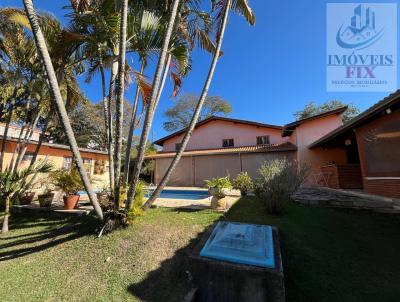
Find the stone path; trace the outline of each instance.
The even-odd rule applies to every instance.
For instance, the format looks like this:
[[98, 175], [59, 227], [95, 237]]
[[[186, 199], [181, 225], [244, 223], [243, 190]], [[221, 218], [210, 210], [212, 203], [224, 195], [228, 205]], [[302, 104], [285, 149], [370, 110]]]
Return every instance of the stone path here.
[[399, 200], [372, 195], [357, 191], [345, 190], [339, 190], [323, 187], [301, 187], [293, 196], [293, 198], [296, 202], [307, 205], [344, 208], [367, 209], [379, 212], [386, 213], [400, 213], [400, 202]]

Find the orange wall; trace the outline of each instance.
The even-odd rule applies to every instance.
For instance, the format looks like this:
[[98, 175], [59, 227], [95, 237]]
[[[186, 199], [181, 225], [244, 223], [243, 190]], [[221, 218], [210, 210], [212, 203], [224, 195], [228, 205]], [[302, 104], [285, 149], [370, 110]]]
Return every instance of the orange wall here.
[[[216, 120], [205, 124], [195, 129], [191, 138], [187, 146], [186, 150], [203, 149], [222, 148], [222, 139], [229, 139], [233, 138], [235, 147], [240, 146], [247, 146], [256, 145], [256, 136], [270, 136], [270, 144], [276, 144], [285, 142], [289, 139], [281, 137], [281, 130], [236, 123], [227, 121], [222, 121]], [[175, 144], [181, 142], [183, 135], [179, 135], [164, 142], [163, 151], [175, 151]]]
[[[47, 157], [49, 161], [53, 163], [55, 169], [61, 169], [63, 166], [64, 157], [72, 157], [72, 152], [68, 150], [61, 149], [48, 146], [41, 146], [38, 155], [38, 160], [43, 160]], [[105, 169], [106, 172], [102, 175], [94, 174], [94, 160], [101, 160], [105, 161], [105, 165], [108, 166], [108, 155], [102, 154], [93, 153], [85, 152], [81, 152], [82, 158], [92, 159], [91, 174], [93, 185], [97, 188], [102, 188], [106, 185], [108, 185], [109, 179], [108, 169]], [[7, 141], [6, 143], [3, 166], [3, 169], [6, 169], [10, 163], [16, 146], [16, 142], [12, 141]], [[36, 144], [29, 144], [28, 147], [27, 152], [34, 152], [36, 148]], [[22, 169], [27, 163], [22, 162], [21, 167]], [[1, 141], [0, 146], [1, 148]]]

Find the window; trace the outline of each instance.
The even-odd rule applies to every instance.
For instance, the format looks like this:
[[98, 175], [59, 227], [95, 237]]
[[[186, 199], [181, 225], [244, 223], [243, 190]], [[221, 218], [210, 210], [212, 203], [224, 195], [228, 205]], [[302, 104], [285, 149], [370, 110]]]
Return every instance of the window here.
[[64, 157], [63, 162], [63, 169], [66, 170], [70, 170], [72, 166], [72, 157]]
[[92, 160], [87, 158], [83, 158], [82, 161], [83, 159], [83, 164], [86, 172], [90, 175], [91, 173]]
[[181, 147], [182, 143], [176, 143], [175, 146], [175, 151], [178, 151]]
[[29, 161], [29, 163], [32, 159], [34, 155], [34, 153], [30, 152], [26, 152], [24, 156], [23, 157], [23, 161]]
[[234, 139], [223, 139], [222, 142], [222, 147], [233, 147], [234, 145]]
[[268, 136], [258, 136], [256, 137], [257, 141], [257, 145], [261, 145], [270, 144], [270, 137]]
[[105, 161], [103, 160], [95, 160], [94, 167], [94, 174], [97, 175], [101, 175], [105, 173]]

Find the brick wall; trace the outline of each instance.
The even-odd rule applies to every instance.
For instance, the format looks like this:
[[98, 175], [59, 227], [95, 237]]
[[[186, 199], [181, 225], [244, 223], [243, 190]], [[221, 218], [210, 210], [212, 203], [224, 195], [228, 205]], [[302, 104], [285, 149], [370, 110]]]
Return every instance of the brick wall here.
[[400, 198], [400, 179], [365, 179], [365, 177], [363, 182], [364, 186], [364, 191], [371, 194], [379, 195], [392, 198]]
[[[325, 176], [328, 181], [328, 187], [336, 189], [357, 189], [362, 188], [362, 181], [360, 165], [356, 164], [346, 164], [340, 165], [333, 164], [329, 165], [321, 166], [321, 172], [325, 174]], [[325, 185], [326, 184], [318, 183], [321, 185]]]

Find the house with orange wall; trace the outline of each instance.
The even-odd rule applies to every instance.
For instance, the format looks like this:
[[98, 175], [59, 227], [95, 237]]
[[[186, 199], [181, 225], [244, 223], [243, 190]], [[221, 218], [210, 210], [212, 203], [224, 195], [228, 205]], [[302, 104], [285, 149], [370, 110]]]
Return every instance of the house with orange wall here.
[[[108, 153], [104, 151], [80, 148], [80, 152], [87, 172], [95, 188], [100, 189], [109, 186], [108, 159]], [[55, 169], [69, 169], [72, 164], [72, 153], [69, 146], [47, 142], [43, 142], [38, 153], [37, 161], [44, 160], [52, 163]], [[14, 151], [17, 146], [18, 137], [20, 133], [21, 129], [15, 126], [10, 126], [6, 141], [5, 142], [5, 149], [3, 165], [3, 169], [5, 169], [10, 165]], [[40, 132], [39, 130], [34, 130], [32, 137], [32, 139], [28, 145], [20, 167], [23, 168], [29, 164], [37, 146]], [[43, 189], [49, 182], [45, 175], [42, 175], [37, 182], [36, 189]], [[0, 124], [0, 133], [4, 133], [4, 124]], [[0, 134], [0, 149], [2, 148], [3, 140]]]
[[[314, 180], [313, 175], [318, 174], [322, 163], [333, 161], [340, 163], [346, 162], [346, 153], [339, 148], [328, 151], [320, 149], [311, 150], [306, 146], [342, 125], [342, 114], [348, 107], [343, 107], [282, 126], [268, 124], [244, 120], [213, 116], [197, 123], [186, 149], [179, 163], [170, 180], [169, 185], [182, 186], [204, 186], [204, 180], [228, 175], [234, 177], [241, 172], [248, 172], [253, 178], [257, 177], [258, 170], [263, 162], [283, 158], [306, 163], [311, 169], [310, 177], [307, 181], [311, 184]], [[154, 161], [154, 169], [153, 182], [158, 183], [161, 179], [180, 145], [185, 131], [184, 129], [153, 142], [163, 147], [162, 151], [145, 157]]]
[[368, 193], [394, 198], [400, 198], [400, 90], [399, 90], [380, 101], [354, 118], [344, 125], [333, 130], [312, 143], [307, 147], [310, 151], [321, 150], [328, 153], [339, 149], [346, 153], [347, 162], [345, 164], [338, 162], [329, 164], [322, 167], [323, 172], [330, 175], [328, 185], [333, 188], [350, 189], [356, 188], [361, 189]]

